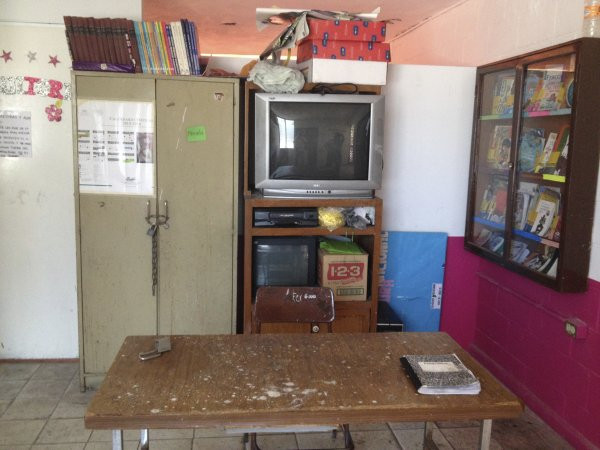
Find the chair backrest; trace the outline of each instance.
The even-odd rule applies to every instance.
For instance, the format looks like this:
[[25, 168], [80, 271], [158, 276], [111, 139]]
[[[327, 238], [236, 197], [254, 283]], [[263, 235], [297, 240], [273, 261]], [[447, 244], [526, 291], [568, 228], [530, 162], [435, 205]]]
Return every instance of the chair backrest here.
[[260, 287], [257, 291], [252, 316], [252, 333], [261, 333], [261, 323], [311, 323], [311, 332], [319, 332], [318, 323], [327, 323], [328, 331], [332, 333], [332, 323], [335, 317], [333, 292], [330, 288], [322, 287], [273, 287]]

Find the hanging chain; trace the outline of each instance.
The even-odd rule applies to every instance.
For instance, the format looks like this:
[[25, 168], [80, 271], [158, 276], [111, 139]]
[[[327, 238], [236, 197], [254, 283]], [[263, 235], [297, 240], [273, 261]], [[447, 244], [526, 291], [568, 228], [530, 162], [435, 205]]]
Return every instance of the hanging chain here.
[[151, 258], [152, 264], [152, 295], [156, 297], [156, 291], [158, 283], [158, 232], [159, 228], [155, 223], [148, 229], [147, 234], [152, 238], [152, 254]]

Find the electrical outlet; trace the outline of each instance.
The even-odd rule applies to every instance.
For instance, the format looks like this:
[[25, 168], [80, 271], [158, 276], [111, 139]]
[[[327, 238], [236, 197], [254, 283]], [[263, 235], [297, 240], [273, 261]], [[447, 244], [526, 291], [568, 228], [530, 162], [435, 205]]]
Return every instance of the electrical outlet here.
[[566, 334], [576, 339], [583, 339], [587, 337], [587, 324], [581, 320], [576, 318], [569, 318], [571, 319], [566, 319], [564, 323], [565, 329]]

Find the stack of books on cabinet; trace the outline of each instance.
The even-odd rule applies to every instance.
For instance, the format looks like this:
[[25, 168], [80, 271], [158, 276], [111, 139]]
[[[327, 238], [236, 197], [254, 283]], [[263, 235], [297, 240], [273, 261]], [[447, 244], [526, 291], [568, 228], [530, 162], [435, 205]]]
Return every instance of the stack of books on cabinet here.
[[75, 70], [92, 70], [122, 72], [138, 72], [169, 75], [201, 75], [196, 27], [194, 23], [186, 19], [172, 22], [152, 21], [133, 21], [128, 19], [92, 18], [64, 16], [68, 45]]

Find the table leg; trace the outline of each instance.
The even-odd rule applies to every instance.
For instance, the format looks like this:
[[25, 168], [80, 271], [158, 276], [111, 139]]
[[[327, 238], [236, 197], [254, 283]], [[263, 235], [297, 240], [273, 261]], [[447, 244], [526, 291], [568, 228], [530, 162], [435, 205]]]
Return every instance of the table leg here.
[[112, 431], [112, 449], [115, 450], [123, 450], [123, 435], [122, 430], [118, 429], [119, 430], [116, 429]]
[[143, 429], [141, 430], [140, 439], [140, 450], [148, 450], [149, 448], [149, 433], [148, 429]]
[[492, 419], [485, 419], [481, 421], [480, 433], [479, 450], [489, 450], [491, 441]]

